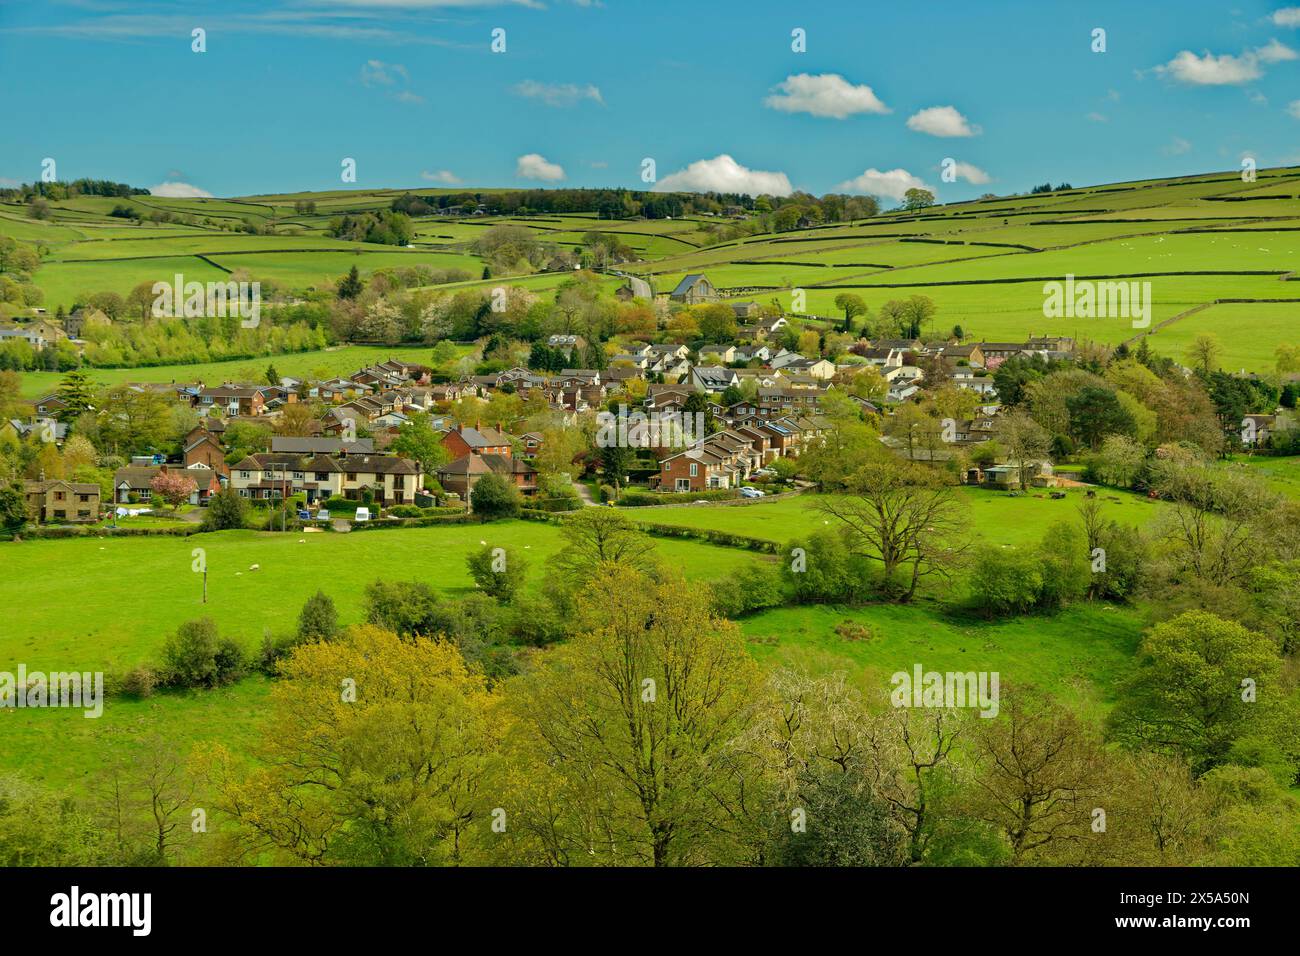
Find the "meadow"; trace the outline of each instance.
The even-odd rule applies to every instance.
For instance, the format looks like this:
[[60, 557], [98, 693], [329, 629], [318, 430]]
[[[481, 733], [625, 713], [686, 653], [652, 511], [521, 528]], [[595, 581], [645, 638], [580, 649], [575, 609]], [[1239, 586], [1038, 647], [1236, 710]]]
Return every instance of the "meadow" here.
[[[345, 345], [320, 350], [207, 363], [116, 368], [93, 368], [88, 370], [91, 380], [99, 384], [111, 386], [126, 383], [171, 382], [216, 384], [236, 380], [261, 380], [269, 364], [283, 376], [325, 378], [349, 375], [363, 367], [390, 359], [421, 363], [431, 362], [431, 347], [407, 346], [396, 347]], [[56, 372], [24, 372], [22, 376], [21, 397], [30, 401], [55, 392], [64, 375]], [[466, 344], [455, 347], [460, 355], [468, 354], [475, 346]]]

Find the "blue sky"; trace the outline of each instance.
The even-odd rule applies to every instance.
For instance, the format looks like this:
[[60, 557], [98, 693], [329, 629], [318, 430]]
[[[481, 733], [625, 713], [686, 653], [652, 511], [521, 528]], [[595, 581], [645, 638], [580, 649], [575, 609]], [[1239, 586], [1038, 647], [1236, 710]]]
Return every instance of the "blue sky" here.
[[[948, 202], [991, 192], [1017, 192], [1049, 179], [1078, 185], [1237, 168], [1245, 154], [1262, 166], [1300, 164], [1300, 8], [1285, 3], [1157, 2], [933, 2], [922, 3], [629, 0], [277, 0], [213, 3], [0, 0], [0, 185], [37, 179], [43, 158], [55, 158], [60, 179], [91, 177], [221, 196], [302, 190], [431, 186], [629, 186], [641, 188], [642, 159], [654, 158], [659, 186], [876, 192], [887, 199], [919, 180]], [[356, 187], [340, 183], [340, 162], [349, 156], [357, 162]], [[207, 53], [191, 52], [191, 30], [206, 29]], [[959, 181], [941, 181], [943, 159], [958, 162]], [[791, 31], [806, 30], [806, 52], [793, 52]], [[1106, 52], [1093, 53], [1092, 30], [1105, 29]], [[505, 29], [505, 53], [490, 51], [495, 28]]]

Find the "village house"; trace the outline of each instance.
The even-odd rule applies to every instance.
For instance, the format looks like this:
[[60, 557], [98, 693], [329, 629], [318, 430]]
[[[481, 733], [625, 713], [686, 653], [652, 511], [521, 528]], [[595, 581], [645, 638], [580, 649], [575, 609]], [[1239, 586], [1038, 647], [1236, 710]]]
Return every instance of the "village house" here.
[[715, 302], [721, 298], [712, 283], [702, 274], [688, 274], [683, 278], [669, 295], [670, 301], [690, 306]]
[[326, 454], [271, 452], [247, 456], [231, 468], [230, 484], [242, 498], [266, 499], [303, 494], [309, 504], [338, 496], [350, 500], [362, 500], [366, 488], [372, 491], [375, 502], [383, 507], [414, 503], [415, 494], [422, 489], [423, 470], [418, 461], [383, 454], [349, 454], [336, 457]]
[[39, 523], [87, 523], [97, 521], [99, 516], [101, 496], [100, 486], [95, 483], [70, 482], [62, 479], [24, 480], [23, 491], [30, 519]]
[[537, 470], [529, 461], [506, 454], [483, 454], [469, 453], [439, 467], [436, 473], [439, 483], [445, 491], [456, 493], [469, 502], [475, 485], [485, 474], [494, 473], [500, 475], [516, 487], [521, 494], [531, 496], [537, 493]]
[[513, 447], [509, 435], [494, 428], [484, 428], [477, 422], [473, 428], [460, 424], [443, 436], [441, 443], [448, 451], [454, 460], [468, 454], [511, 456]]
[[226, 416], [259, 416], [265, 412], [265, 396], [258, 386], [243, 386], [226, 383], [219, 387], [203, 388], [198, 392], [195, 405], [203, 415], [217, 412]]

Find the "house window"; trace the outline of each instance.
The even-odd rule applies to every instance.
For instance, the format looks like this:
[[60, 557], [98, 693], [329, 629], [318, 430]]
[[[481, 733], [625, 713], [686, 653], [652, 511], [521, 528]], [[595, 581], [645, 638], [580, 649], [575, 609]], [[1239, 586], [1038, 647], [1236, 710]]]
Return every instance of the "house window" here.
[[315, 481], [321, 482], [328, 481], [328, 473], [322, 472], [315, 472]]
[[690, 474], [692, 478], [698, 475], [698, 465], [694, 463], [690, 464]]
[[304, 476], [302, 471], [294, 471], [293, 474], [293, 478], [297, 480], [301, 480]]
[[55, 491], [55, 501], [61, 501], [65, 500], [65, 493], [61, 491]]
[[242, 489], [238, 489], [238, 495], [245, 498], [249, 497], [249, 493], [248, 489], [240, 488]]
[[79, 502], [85, 503], [89, 501], [89, 495], [85, 494], [79, 494]]
[[63, 519], [67, 516], [65, 510], [61, 509], [58, 509], [54, 511], [54, 515], [56, 519]]
[[87, 519], [91, 517], [91, 512], [88, 510], [78, 510], [78, 517], [82, 519]]
[[240, 478], [246, 479], [250, 477], [250, 472], [246, 470], [240, 472]]
[[663, 465], [663, 472], [671, 472], [671, 465], [669, 462], [665, 461]]

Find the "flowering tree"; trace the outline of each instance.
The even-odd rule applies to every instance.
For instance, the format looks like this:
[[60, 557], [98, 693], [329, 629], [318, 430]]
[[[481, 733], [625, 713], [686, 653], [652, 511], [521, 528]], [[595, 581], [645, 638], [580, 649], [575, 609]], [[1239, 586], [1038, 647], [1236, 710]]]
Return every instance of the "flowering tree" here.
[[159, 498], [171, 505], [175, 511], [197, 490], [197, 484], [194, 479], [181, 473], [162, 471], [151, 480], [151, 487], [154, 498]]

